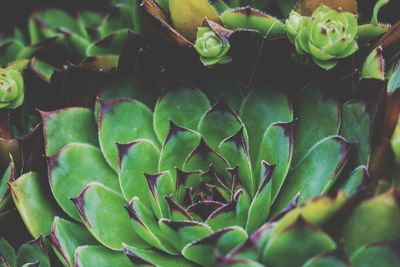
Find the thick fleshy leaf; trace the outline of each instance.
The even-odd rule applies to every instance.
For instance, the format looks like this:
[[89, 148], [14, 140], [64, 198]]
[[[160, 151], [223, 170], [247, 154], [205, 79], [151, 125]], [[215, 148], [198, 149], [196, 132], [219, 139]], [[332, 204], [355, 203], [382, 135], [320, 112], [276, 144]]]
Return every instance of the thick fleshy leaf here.
[[181, 86], [174, 90], [169, 90], [159, 99], [155, 107], [154, 114], [154, 128], [160, 142], [164, 142], [170, 128], [170, 121], [176, 124], [189, 129], [196, 130], [199, 122], [204, 113], [211, 107], [206, 96], [199, 90], [190, 88], [187, 86]]
[[[397, 193], [394, 188], [387, 192], [367, 200], [363, 202], [354, 209], [344, 226], [340, 237], [344, 240], [344, 250], [350, 255], [362, 246], [370, 243], [391, 240], [400, 239], [400, 224], [398, 223], [400, 219], [400, 207]], [[368, 231], [368, 235], [360, 234], [366, 232], [364, 231]]]
[[83, 190], [78, 197], [72, 199], [86, 227], [97, 240], [105, 246], [114, 250], [122, 250], [123, 248], [122, 243], [125, 243], [140, 247], [144, 247], [145, 245], [144, 241], [134, 232], [128, 215], [124, 209], [124, 205], [126, 205], [126, 201], [121, 194], [108, 188], [101, 184], [96, 182], [90, 182]]
[[53, 248], [58, 257], [63, 263], [65, 266], [74, 267], [74, 254], [77, 247], [84, 245], [98, 245], [97, 241], [93, 238], [86, 228], [79, 224], [75, 223], [56, 217], [53, 224], [50, 235], [50, 240]]
[[54, 217], [57, 216], [58, 211], [53, 205], [45, 189], [46, 187], [41, 183], [45, 181], [41, 179], [37, 173], [30, 172], [21, 176], [17, 179], [9, 183], [15, 205], [16, 205], [23, 220], [28, 230], [34, 238], [39, 238], [39, 236], [49, 234]]
[[267, 221], [271, 205], [272, 205], [272, 182], [271, 180], [275, 167], [268, 164], [268, 163], [264, 161], [262, 162], [261, 177], [262, 177], [260, 185], [253, 199], [250, 207], [249, 212], [248, 218], [246, 226], [246, 231], [250, 233], [254, 232], [256, 230], [263, 224]]
[[306, 262], [303, 266], [304, 267], [321, 267], [325, 266], [334, 267], [347, 267], [351, 266], [349, 261], [344, 254], [337, 250], [333, 251], [330, 251], [317, 256], [312, 258]]
[[227, 180], [229, 175], [227, 169], [229, 166], [228, 162], [219, 154], [214, 151], [205, 143], [203, 139], [201, 139], [199, 144], [190, 154], [186, 159], [183, 165], [183, 171], [188, 172], [192, 171], [196, 171], [207, 172], [212, 165], [214, 169], [220, 176]]
[[36, 240], [30, 241], [24, 244], [19, 248], [17, 256], [17, 265], [15, 266], [22, 266], [25, 264], [39, 263], [41, 267], [50, 267], [51, 265], [50, 259], [47, 251], [45, 245], [44, 241], [41, 236]]
[[8, 183], [11, 179], [13, 176], [13, 172], [14, 172], [12, 164], [10, 164], [0, 179], [0, 213], [2, 213], [3, 209], [5, 209], [8, 205], [10, 201], [11, 197], [9, 188]]
[[400, 88], [400, 61], [399, 61], [396, 66], [390, 79], [388, 85], [388, 92], [393, 92]]
[[195, 267], [195, 264], [191, 263], [180, 256], [175, 256], [167, 254], [154, 250], [142, 249], [125, 245], [124, 247], [125, 253], [132, 263], [136, 266], [146, 265], [149, 266], [169, 266], [190, 267]]
[[266, 161], [267, 163], [275, 166], [271, 181], [272, 185], [271, 198], [271, 203], [275, 200], [283, 185], [289, 171], [289, 168], [291, 164], [294, 142], [294, 137], [295, 121], [287, 123], [280, 123], [280, 122], [271, 124], [266, 130], [261, 143], [255, 171], [256, 183], [258, 186], [260, 183], [260, 179], [258, 175], [261, 173], [261, 178], [263, 173], [261, 170], [262, 161]]
[[87, 48], [86, 55], [90, 57], [92, 56], [107, 55], [119, 55], [121, 52], [124, 44], [127, 39], [130, 30], [124, 29], [118, 31], [114, 32], [100, 40], [97, 41], [93, 43]]
[[121, 29], [132, 29], [134, 25], [133, 24], [133, 19], [132, 10], [130, 4], [125, 4], [121, 3], [114, 6], [112, 8], [103, 20], [99, 28], [102, 36], [105, 37]]
[[299, 163], [293, 167], [285, 181], [285, 183], [274, 204], [275, 211], [279, 211], [285, 207], [295, 195], [299, 192], [301, 201], [302, 202], [320, 194], [327, 192], [333, 185], [343, 169], [348, 158], [348, 156], [351, 146], [346, 140], [338, 136], [332, 136], [322, 140], [315, 145], [313, 147]]
[[195, 1], [187, 0], [169, 0], [169, 9], [173, 26], [177, 31], [193, 42], [196, 37], [197, 28], [201, 26], [204, 18], [209, 18], [207, 19], [217, 22], [221, 22], [218, 14], [212, 5], [206, 0], [199, 0]]
[[2, 266], [8, 267], [8, 266], [12, 267], [16, 267], [16, 254], [14, 249], [5, 239], [1, 238], [0, 239], [0, 264], [2, 264]]
[[143, 175], [146, 173], [157, 173], [158, 167], [159, 151], [157, 147], [151, 140], [141, 139], [125, 145], [118, 145], [120, 162], [119, 160], [119, 178], [122, 191], [125, 199], [129, 200], [136, 196], [149, 208], [150, 204], [147, 178]]
[[148, 192], [150, 195], [149, 199], [154, 213], [157, 218], [160, 219], [164, 217], [169, 217], [169, 206], [166, 199], [167, 196], [171, 196], [174, 192], [174, 188], [175, 184], [169, 172], [161, 172], [163, 173], [151, 174], [144, 174], [147, 180], [148, 186]]
[[[249, 137], [249, 153], [254, 167], [258, 162], [259, 149], [263, 147], [261, 143], [266, 130], [272, 123], [279, 122], [288, 122], [293, 120], [293, 113], [291, 104], [288, 98], [280, 91], [267, 88], [260, 89], [251, 91], [245, 98], [242, 103], [240, 110], [240, 116], [247, 129]], [[254, 172], [258, 175], [259, 172]]]
[[263, 254], [263, 263], [268, 266], [273, 267], [302, 266], [308, 259], [321, 253], [336, 249], [336, 244], [329, 236], [322, 232], [315, 226], [307, 222], [300, 216], [296, 222], [285, 229], [281, 234], [270, 240], [269, 244], [265, 248]]
[[100, 149], [89, 144], [75, 143], [70, 143], [48, 159], [48, 168], [50, 185], [54, 196], [61, 208], [70, 216], [76, 220], [80, 220], [79, 214], [70, 199], [77, 196], [88, 183], [95, 181], [100, 183], [116, 191], [120, 191], [120, 187], [116, 173], [113, 171], [104, 159]]
[[213, 266], [217, 256], [221, 255], [225, 255], [237, 246], [245, 242], [248, 236], [246, 232], [242, 228], [238, 227], [230, 227], [221, 230], [210, 235], [202, 239], [187, 245], [183, 250], [182, 253], [186, 258], [201, 265], [206, 266]]
[[247, 193], [242, 189], [240, 189], [233, 195], [232, 200], [228, 203], [218, 208], [209, 215], [206, 221], [207, 224], [211, 226], [213, 230], [217, 231], [231, 226], [240, 226], [244, 228], [246, 224], [248, 212], [250, 205], [250, 199]]
[[285, 28], [283, 23], [277, 19], [260, 11], [247, 6], [247, 7], [233, 9], [225, 11], [221, 16], [223, 22], [225, 27], [232, 30], [241, 29], [247, 29], [256, 30], [260, 32], [263, 36], [267, 38], [271, 38], [285, 35]]
[[366, 59], [362, 67], [361, 72], [361, 77], [359, 78], [366, 79], [374, 79], [381, 80], [381, 81], [385, 80], [385, 62], [382, 51], [382, 47], [380, 46], [379, 46], [372, 51]]
[[362, 102], [346, 102], [342, 107], [342, 120], [341, 124], [340, 135], [344, 137], [348, 141], [353, 143], [352, 149], [352, 153], [354, 154], [352, 163], [356, 166], [363, 165], [368, 166], [370, 158], [371, 150], [371, 139], [372, 134], [371, 129], [373, 116], [371, 108], [372, 109], [371, 105]]
[[343, 190], [346, 194], [350, 196], [354, 194], [359, 190], [361, 185], [368, 179], [369, 175], [368, 170], [366, 166], [360, 166], [353, 170], [353, 171], [347, 179], [341, 186], [341, 190]]
[[305, 155], [313, 145], [325, 137], [338, 134], [340, 123], [340, 108], [337, 102], [333, 99], [326, 97], [320, 87], [315, 85], [305, 88], [298, 99], [298, 102], [295, 108], [297, 118], [295, 132], [295, 145], [293, 155], [293, 164], [297, 164]]
[[364, 246], [359, 249], [351, 256], [351, 260], [352, 266], [357, 267], [372, 267], [376, 266], [383, 267], [396, 267], [400, 266], [400, 240], [398, 240], [385, 242], [375, 243]]
[[151, 210], [145, 207], [137, 197], [134, 197], [125, 207], [131, 219], [132, 225], [136, 233], [144, 240], [149, 244], [154, 247], [170, 254], [176, 254], [176, 252], [168, 243], [164, 242], [165, 238], [159, 227], [157, 219]]
[[165, 234], [165, 236], [171, 243], [176, 249], [177, 251], [181, 251], [186, 245], [203, 238], [213, 233], [213, 230], [206, 224], [200, 222], [192, 221], [172, 221], [168, 219], [162, 219], [159, 223], [161, 231]]
[[[225, 101], [222, 98], [208, 111], [204, 115], [199, 122], [198, 131], [202, 136], [207, 144], [216, 151], [218, 151], [218, 146], [222, 140], [236, 133], [243, 125], [238, 115], [227, 105]], [[247, 141], [247, 135], [246, 138]]]
[[107, 161], [114, 170], [118, 170], [118, 149], [117, 144], [123, 144], [128, 143], [140, 138], [148, 139], [153, 141], [157, 140], [152, 127], [152, 113], [148, 107], [141, 103], [133, 100], [123, 99], [115, 99], [111, 100], [100, 101], [101, 107], [99, 117], [99, 136], [100, 146]]
[[159, 171], [168, 171], [172, 174], [176, 173], [175, 172], [175, 168], [182, 169], [184, 162], [189, 154], [199, 145], [201, 138], [200, 134], [191, 130], [175, 125], [171, 120], [169, 131], [162, 148], [160, 156], [159, 165]]
[[90, 267], [95, 266], [99, 267], [118, 266], [122, 266], [126, 267], [135, 266], [122, 252], [113, 251], [102, 246], [81, 246], [76, 249], [75, 254], [75, 266], [84, 267]]
[[246, 133], [244, 128], [239, 128], [238, 132], [227, 138], [222, 141], [219, 146], [219, 149], [221, 153], [228, 161], [231, 166], [237, 166], [238, 174], [237, 173], [240, 183], [249, 195], [253, 197], [255, 185], [252, 169], [251, 166], [250, 157], [248, 152], [248, 148], [246, 140]]
[[93, 114], [89, 109], [81, 108], [69, 108], [50, 112], [41, 112], [43, 124], [43, 128], [45, 141], [46, 155], [51, 156], [64, 146], [72, 142], [78, 142], [90, 144], [97, 146], [98, 143], [96, 134], [97, 132]]
[[2, 66], [14, 60], [17, 56], [24, 46], [21, 42], [17, 41], [8, 41], [10, 42], [0, 43], [0, 66]]
[[347, 199], [346, 195], [342, 192], [338, 192], [335, 196], [325, 195], [319, 196], [308, 201], [303, 204], [296, 207], [291, 207], [291, 210], [287, 211], [283, 216], [276, 224], [272, 232], [273, 235], [276, 235], [280, 233], [287, 227], [294, 223], [300, 216], [309, 222], [313, 224], [318, 226], [322, 226], [326, 222], [343, 206]]

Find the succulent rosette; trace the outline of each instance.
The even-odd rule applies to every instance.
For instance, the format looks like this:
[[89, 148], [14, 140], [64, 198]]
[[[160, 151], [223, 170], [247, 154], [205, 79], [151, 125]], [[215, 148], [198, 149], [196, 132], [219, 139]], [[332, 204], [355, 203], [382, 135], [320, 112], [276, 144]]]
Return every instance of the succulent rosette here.
[[3, 108], [14, 109], [22, 105], [24, 98], [24, 82], [22, 76], [20, 72], [12, 69], [8, 69], [0, 68], [0, 109]]
[[307, 53], [311, 55], [316, 64], [328, 70], [336, 66], [338, 59], [345, 58], [355, 53], [358, 49], [358, 45], [356, 40], [357, 34], [357, 16], [349, 12], [339, 11], [323, 5], [322, 5], [314, 11], [311, 17], [302, 17], [295, 11], [291, 13], [289, 18], [286, 23], [289, 37], [296, 44], [296, 48], [299, 53]]
[[217, 64], [225, 64], [230, 62], [231, 58], [227, 54], [230, 48], [230, 43], [226, 40], [223, 39], [214, 32], [211, 28], [205, 27], [199, 27], [197, 34], [196, 43], [194, 44], [195, 50], [199, 53], [201, 62], [206, 66], [211, 66]]
[[[242, 261], [271, 266], [299, 266], [338, 248], [334, 238], [318, 229], [342, 207], [346, 200], [345, 193], [333, 193], [339, 188], [352, 196], [366, 180], [366, 166], [370, 162], [371, 144], [370, 135], [365, 135], [372, 129], [373, 114], [367, 104], [360, 102], [341, 103], [327, 95], [320, 85], [309, 86], [300, 91], [295, 102], [281, 91], [263, 87], [252, 90], [241, 101], [240, 107], [222, 98], [212, 104], [204, 92], [180, 82], [169, 82], [170, 86], [155, 103], [150, 101], [148, 106], [134, 98], [129, 88], [100, 92], [95, 109], [73, 107], [42, 113], [49, 182], [55, 202], [46, 194], [43, 177], [35, 172], [29, 172], [10, 182], [12, 195], [23, 220], [34, 238], [49, 234], [52, 247], [65, 266], [110, 266], [129, 266], [139, 264], [162, 266], [213, 266], [222, 263], [228, 266]], [[234, 252], [248, 243], [271, 225], [277, 225], [271, 238], [266, 244], [268, 234], [256, 242], [262, 254], [253, 247], [249, 250], [260, 257], [240, 259]], [[347, 244], [356, 244], [348, 252], [350, 257], [361, 246], [368, 243], [388, 240], [382, 234], [368, 240], [357, 240], [343, 232]], [[281, 251], [291, 251], [292, 258], [282, 257]], [[154, 92], [154, 88], [140, 87], [134, 90]], [[305, 237], [311, 244], [299, 250]], [[386, 230], [393, 231], [391, 223]]]
[[[228, 1], [144, 0], [140, 1], [113, 1], [115, 5], [108, 15], [87, 11], [72, 15], [55, 8], [35, 12], [29, 19], [29, 43], [16, 32], [6, 48], [5, 70], [10, 71], [17, 66], [29, 75], [39, 76], [42, 83], [24, 82], [30, 88], [52, 87], [46, 93], [26, 90], [25, 100], [41, 98], [51, 100], [49, 105], [27, 102], [40, 113], [41, 124], [28, 135], [18, 136], [20, 123], [13, 124], [11, 110], [0, 114], [0, 151], [1, 161], [0, 200], [0, 224], [11, 197], [25, 226], [34, 239], [15, 251], [5, 239], [0, 238], [0, 265], [13, 266], [105, 266], [222, 266], [313, 267], [317, 266], [400, 267], [400, 198], [396, 185], [400, 183], [396, 170], [388, 140], [398, 114], [398, 67], [385, 73], [383, 51], [390, 60], [389, 67], [398, 59], [398, 52], [390, 53], [398, 27], [393, 27], [371, 50], [364, 66], [350, 78], [333, 83], [307, 83], [315, 77], [301, 68], [287, 56], [284, 60], [290, 70], [281, 74], [270, 66], [276, 66], [280, 47], [286, 52], [293, 48], [285, 36], [285, 27], [278, 19], [265, 13], [270, 5], [286, 11], [293, 7], [294, 2], [272, 1]], [[329, 69], [336, 65], [338, 59], [349, 56], [358, 49], [357, 3], [353, 1], [327, 1], [324, 7], [320, 1], [300, 1], [286, 22], [288, 36], [300, 53], [310, 55], [319, 66]], [[205, 66], [228, 63], [232, 56], [232, 68], [208, 69], [191, 60], [195, 51]], [[54, 63], [42, 52], [54, 49], [62, 59]], [[245, 87], [235, 81], [244, 71], [249, 78]], [[389, 78], [390, 95], [386, 95], [385, 78]], [[397, 130], [392, 141], [396, 150]], [[373, 23], [362, 31], [375, 29]], [[374, 12], [375, 19], [383, 1]], [[298, 75], [292, 69], [304, 71]]]

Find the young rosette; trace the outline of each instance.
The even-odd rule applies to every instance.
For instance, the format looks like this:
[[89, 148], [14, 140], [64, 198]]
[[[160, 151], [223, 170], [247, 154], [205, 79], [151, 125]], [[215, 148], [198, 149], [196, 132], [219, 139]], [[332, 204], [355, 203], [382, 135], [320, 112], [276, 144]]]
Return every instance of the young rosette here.
[[24, 98], [24, 83], [23, 78], [20, 72], [16, 70], [9, 68], [0, 68], [0, 109], [6, 108], [9, 109], [14, 109], [22, 105]]
[[227, 55], [230, 49], [230, 44], [228, 40], [224, 38], [217, 35], [211, 28], [207, 27], [200, 27], [198, 29], [196, 41], [194, 46], [200, 57], [201, 62], [206, 66], [212, 66], [216, 64], [226, 64], [232, 61], [229, 55]]
[[313, 12], [311, 17], [302, 16], [295, 11], [291, 12], [289, 17], [286, 22], [287, 33], [290, 40], [295, 44], [297, 52], [301, 54], [307, 53], [311, 56], [316, 64], [327, 70], [335, 67], [339, 59], [345, 58], [355, 53], [358, 49], [358, 45], [356, 40], [358, 28], [357, 20], [357, 16], [352, 13], [339, 10], [333, 9], [324, 5], [322, 5]]

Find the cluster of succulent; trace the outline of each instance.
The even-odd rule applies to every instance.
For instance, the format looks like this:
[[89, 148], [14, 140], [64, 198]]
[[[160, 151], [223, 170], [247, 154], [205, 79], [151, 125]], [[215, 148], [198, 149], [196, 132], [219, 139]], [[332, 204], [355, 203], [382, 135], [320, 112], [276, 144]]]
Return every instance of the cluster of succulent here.
[[[350, 0], [270, 0], [110, 0], [110, 11], [90, 10], [64, 11], [58, 8], [38, 9], [27, 20], [27, 27], [0, 38], [0, 195], [0, 267], [95, 266], [153, 266], [356, 267], [400, 267], [400, 126], [398, 122], [400, 109], [400, 22], [393, 25], [378, 23], [378, 16], [390, 1], [384, 0], [366, 6]], [[10, 229], [9, 215], [17, 213], [26, 229]], [[15, 234], [26, 230], [33, 238], [32, 242]], [[277, 66], [283, 64], [284, 74]]]

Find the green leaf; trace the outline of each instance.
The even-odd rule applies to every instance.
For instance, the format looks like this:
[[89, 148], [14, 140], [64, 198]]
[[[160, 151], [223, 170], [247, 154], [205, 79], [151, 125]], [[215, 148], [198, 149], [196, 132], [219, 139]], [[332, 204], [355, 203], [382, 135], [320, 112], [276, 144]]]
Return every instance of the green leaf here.
[[234, 134], [240, 130], [243, 126], [243, 125], [238, 115], [227, 105], [225, 101], [221, 98], [209, 111], [207, 111], [201, 119], [198, 126], [198, 131], [202, 136], [207, 144], [216, 151], [218, 151], [218, 146], [222, 140]]
[[10, 266], [11, 267], [16, 267], [16, 255], [15, 251], [11, 245], [3, 238], [0, 238], [0, 263], [6, 267]]
[[196, 265], [180, 256], [175, 256], [164, 253], [154, 250], [146, 249], [142, 249], [125, 245], [124, 247], [125, 253], [131, 261], [136, 266], [140, 265], [157, 266], [169, 266], [190, 267], [195, 267]]
[[17, 265], [15, 266], [22, 266], [27, 263], [36, 263], [36, 262], [40, 263], [40, 267], [50, 267], [51, 265], [50, 259], [43, 239], [40, 236], [37, 240], [30, 241], [24, 244], [19, 248], [17, 256]]
[[212, 266], [215, 262], [217, 255], [225, 255], [231, 251], [235, 247], [243, 243], [247, 240], [247, 234], [242, 228], [238, 227], [230, 227], [221, 230], [210, 235], [202, 239], [189, 244], [183, 249], [182, 253], [186, 258], [203, 266]]
[[228, 179], [229, 174], [227, 170], [229, 166], [228, 162], [219, 154], [214, 151], [205, 143], [203, 139], [201, 139], [199, 144], [188, 156], [185, 161], [183, 165], [183, 171], [189, 172], [192, 171], [200, 171], [204, 173], [208, 171], [211, 165], [214, 169], [220, 176], [221, 176], [225, 179]]
[[9, 183], [14, 202], [28, 230], [35, 239], [42, 235], [46, 235], [50, 233], [51, 228], [54, 217], [57, 216], [58, 212], [56, 208], [48, 198], [48, 192], [44, 189], [46, 188], [43, 184], [44, 180], [36, 173], [28, 172], [17, 179]]
[[181, 86], [177, 88], [179, 89], [167, 91], [158, 101], [155, 107], [154, 114], [154, 128], [160, 142], [163, 142], [167, 135], [170, 127], [170, 121], [176, 124], [189, 129], [196, 130], [199, 122], [204, 113], [211, 107], [206, 96], [199, 90], [190, 88], [187, 86]]
[[50, 240], [53, 248], [60, 261], [62, 261], [65, 266], [74, 267], [74, 254], [77, 247], [84, 245], [98, 245], [97, 241], [92, 237], [85, 227], [79, 224], [66, 220], [56, 217], [52, 226], [50, 236]]
[[181, 251], [186, 245], [203, 238], [213, 233], [212, 229], [206, 224], [200, 222], [192, 221], [172, 221], [168, 219], [162, 219], [159, 223], [161, 231], [164, 233], [167, 240], [170, 240], [171, 244], [175, 247], [177, 251]]
[[164, 173], [150, 174], [145, 174], [148, 184], [148, 192], [150, 195], [149, 199], [154, 213], [157, 218], [160, 219], [164, 217], [169, 217], [169, 207], [167, 202], [166, 197], [172, 195], [174, 191], [175, 184], [169, 172], [162, 172]]
[[369, 175], [368, 170], [366, 166], [360, 166], [353, 170], [353, 171], [349, 176], [345, 182], [341, 185], [341, 190], [343, 190], [346, 194], [350, 196], [355, 194], [359, 190], [361, 185], [365, 182]]
[[246, 133], [244, 128], [240, 128], [237, 133], [236, 133], [222, 141], [219, 147], [221, 153], [228, 161], [231, 166], [238, 166], [238, 176], [240, 183], [249, 195], [253, 197], [255, 184], [250, 161], [246, 139]]
[[361, 70], [361, 78], [364, 79], [375, 79], [383, 81], [385, 80], [385, 64], [381, 46], [380, 46], [376, 48], [369, 54], [364, 63]]
[[266, 161], [267, 163], [275, 166], [271, 181], [272, 186], [271, 197], [272, 202], [275, 200], [283, 185], [289, 171], [289, 168], [291, 164], [294, 142], [294, 137], [295, 121], [287, 123], [280, 123], [280, 122], [271, 124], [266, 130], [261, 143], [255, 171], [256, 177], [256, 184], [259, 185], [260, 183], [259, 173], [263, 174], [261, 169], [262, 165], [262, 161]]
[[355, 166], [364, 165], [368, 166], [369, 164], [371, 151], [372, 122], [373, 110], [373, 106], [363, 102], [346, 102], [342, 107], [342, 120], [341, 124], [340, 135], [353, 144], [352, 146], [353, 160], [352, 162]]
[[400, 254], [399, 250], [400, 240], [392, 241], [377, 243], [369, 244], [358, 249], [351, 257], [351, 262], [353, 267], [372, 267], [376, 266], [383, 267], [400, 267]]
[[393, 92], [400, 88], [400, 61], [399, 61], [395, 68], [392, 75], [389, 80], [388, 87], [387, 91], [389, 92]]
[[121, 29], [133, 29], [134, 26], [133, 21], [133, 16], [131, 7], [127, 4], [118, 4], [113, 6], [111, 10], [103, 20], [99, 28], [102, 36], [105, 37]]
[[201, 137], [198, 133], [193, 131], [176, 125], [171, 121], [170, 129], [168, 134], [165, 140], [163, 147], [161, 151], [159, 163], [159, 171], [168, 171], [172, 174], [175, 173], [175, 168], [182, 169], [184, 162], [189, 154], [197, 147], [200, 142]]
[[112, 168], [117, 171], [118, 169], [118, 149], [117, 144], [125, 144], [141, 138], [155, 141], [157, 140], [152, 126], [152, 113], [150, 109], [143, 104], [134, 100], [122, 99], [113, 99], [111, 100], [101, 101], [101, 107], [99, 117], [99, 138], [100, 146], [106, 159]]
[[129, 33], [129, 29], [121, 29], [121, 30], [114, 32], [107, 36], [93, 43], [87, 48], [86, 55], [90, 57], [92, 56], [107, 55], [118, 55], [121, 53], [123, 45], [124, 45]]
[[22, 50], [24, 46], [23, 43], [22, 43], [18, 41], [8, 41], [10, 42], [0, 43], [0, 66], [2, 66], [13, 61], [17, 58], [18, 53]]
[[366, 43], [371, 41], [380, 36], [389, 30], [391, 26], [386, 24], [364, 24], [362, 25], [358, 25], [357, 34], [358, 38], [357, 36], [358, 43]]
[[135, 265], [121, 252], [117, 251], [113, 251], [102, 246], [81, 246], [76, 249], [75, 256], [75, 266], [86, 267], [91, 267], [95, 266], [99, 267], [118, 266], [130, 267], [130, 266], [134, 267]]
[[[206, 222], [212, 229], [216, 231], [232, 226], [238, 226], [245, 227], [246, 225], [247, 216], [250, 205], [250, 200], [248, 194], [242, 189], [235, 192], [230, 202], [220, 207], [218, 207], [210, 214], [206, 220]], [[234, 171], [234, 175], [237, 175], [237, 167]]]
[[145, 247], [144, 241], [134, 232], [128, 215], [124, 209], [124, 207], [127, 203], [121, 194], [108, 188], [103, 185], [96, 182], [90, 182], [83, 190], [78, 197], [72, 199], [86, 227], [95, 238], [106, 247], [115, 250], [122, 250], [123, 248], [122, 244], [125, 243], [140, 247]]
[[93, 114], [89, 109], [81, 108], [67, 108], [51, 112], [41, 112], [42, 118], [46, 152], [46, 156], [51, 156], [64, 146], [72, 142], [78, 142], [90, 144], [97, 146], [98, 143], [96, 134], [97, 132]]
[[299, 205], [291, 210], [282, 217], [276, 225], [272, 232], [273, 236], [278, 234], [295, 222], [300, 216], [309, 222], [313, 224], [318, 226], [322, 226], [326, 222], [342, 207], [347, 200], [346, 196], [343, 192], [339, 192], [335, 195], [327, 194], [316, 197], [308, 201], [301, 205]]
[[7, 208], [8, 205], [10, 201], [11, 197], [9, 188], [8, 183], [14, 175], [14, 170], [13, 165], [11, 162], [10, 165], [9, 165], [0, 179], [0, 213], [2, 213], [3, 209]]
[[293, 164], [297, 164], [313, 145], [325, 137], [338, 134], [340, 123], [340, 108], [338, 104], [334, 99], [328, 98], [325, 96], [321, 87], [317, 85], [312, 85], [305, 88], [304, 90], [298, 98], [298, 102], [296, 105], [296, 117], [299, 119], [296, 121], [295, 136], [295, 145], [293, 155]]
[[130, 217], [133, 228], [137, 235], [138, 235], [149, 244], [154, 247], [170, 254], [176, 254], [176, 252], [170, 244], [166, 240], [164, 236], [159, 227], [157, 219], [154, 215], [152, 211], [142, 204], [139, 198], [135, 197], [125, 207]]
[[152, 141], [144, 139], [140, 139], [125, 145], [118, 145], [120, 162], [119, 160], [119, 179], [123, 195], [127, 201], [136, 196], [142, 201], [146, 207], [150, 207], [150, 204], [147, 178], [143, 175], [146, 173], [156, 173], [158, 169], [159, 150]]
[[247, 232], [252, 233], [256, 230], [267, 221], [271, 205], [272, 205], [272, 181], [271, 179], [274, 172], [275, 166], [270, 166], [267, 162], [263, 161], [262, 163], [261, 176], [262, 177], [260, 185], [252, 201], [249, 211], [248, 220], [247, 219], [246, 230]]
[[[255, 166], [261, 162], [258, 157], [259, 155], [259, 150], [262, 146], [262, 141], [265, 131], [272, 123], [279, 122], [288, 122], [293, 120], [293, 115], [292, 106], [287, 96], [279, 90], [275, 90], [267, 88], [256, 89], [258, 90], [252, 90], [243, 100], [240, 110], [240, 117], [245, 125], [249, 136], [249, 151], [253, 166]], [[257, 175], [260, 172], [256, 171]]]
[[325, 266], [334, 267], [348, 267], [349, 265], [349, 260], [343, 255], [341, 255], [341, 252], [337, 250], [333, 251], [330, 251], [314, 257], [307, 261], [303, 266], [304, 267], [321, 267]]
[[[362, 246], [370, 243], [391, 240], [400, 239], [400, 224], [398, 223], [400, 219], [400, 208], [398, 202], [396, 190], [393, 188], [387, 192], [369, 199], [363, 202], [355, 208], [348, 219], [345, 223], [340, 236], [344, 241], [344, 250], [350, 255]], [[364, 231], [368, 231], [368, 235], [360, 234], [366, 232]]]
[[54, 197], [63, 210], [70, 216], [76, 220], [80, 220], [79, 214], [70, 199], [77, 196], [88, 183], [95, 181], [100, 183], [116, 191], [120, 191], [120, 187], [117, 175], [109, 166], [104, 159], [100, 149], [89, 144], [75, 143], [70, 143], [64, 147], [51, 157], [48, 159], [49, 181]]
[[302, 266], [308, 259], [321, 253], [336, 249], [336, 244], [329, 236], [322, 232], [315, 226], [306, 222], [301, 216], [299, 219], [292, 225], [288, 227], [279, 235], [270, 240], [269, 244], [265, 248], [263, 254], [263, 263], [267, 266], [279, 267], [296, 266]]
[[259, 31], [264, 37], [271, 38], [279, 36], [282, 36], [286, 34], [284, 24], [279, 20], [258, 10], [254, 9], [249, 6], [245, 7], [237, 8], [225, 11], [221, 16], [223, 23], [226, 28], [234, 30], [239, 29], [250, 29]]
[[300, 193], [300, 201], [303, 202], [313, 197], [328, 191], [333, 185], [343, 169], [347, 161], [351, 145], [344, 139], [338, 136], [332, 136], [322, 140], [312, 147], [303, 159], [298, 164], [293, 167], [285, 181], [285, 183], [274, 204], [274, 211], [280, 211], [295, 197], [298, 192]]

